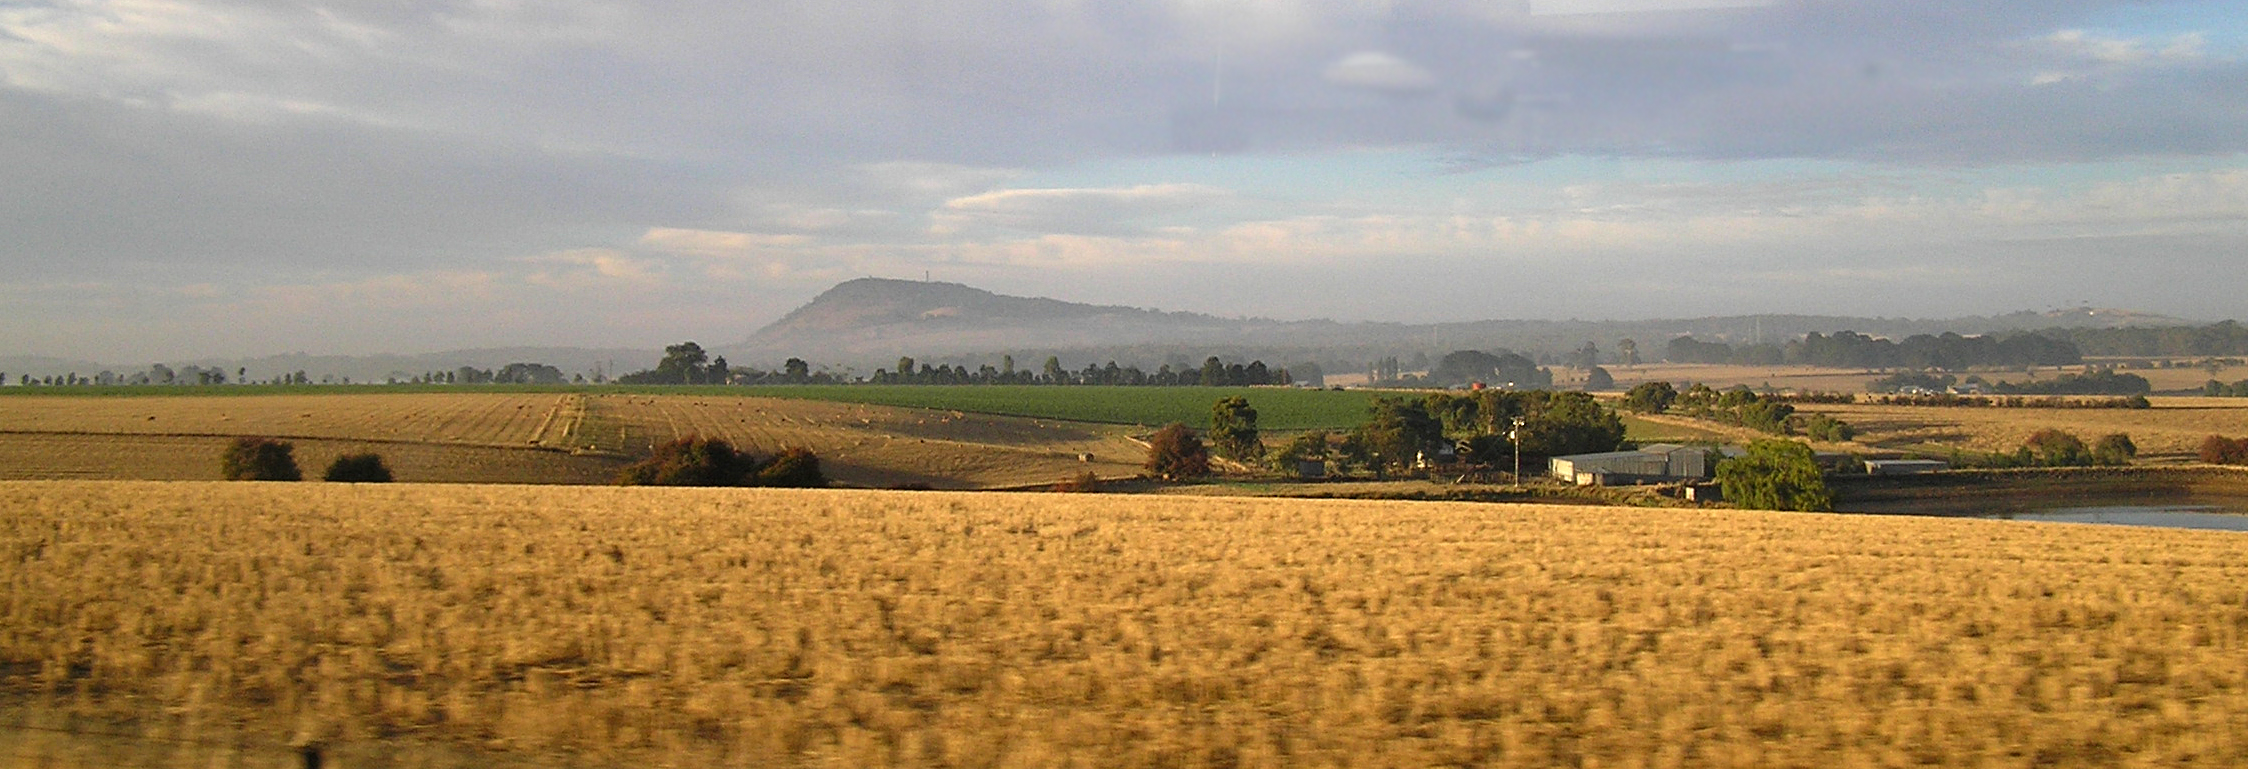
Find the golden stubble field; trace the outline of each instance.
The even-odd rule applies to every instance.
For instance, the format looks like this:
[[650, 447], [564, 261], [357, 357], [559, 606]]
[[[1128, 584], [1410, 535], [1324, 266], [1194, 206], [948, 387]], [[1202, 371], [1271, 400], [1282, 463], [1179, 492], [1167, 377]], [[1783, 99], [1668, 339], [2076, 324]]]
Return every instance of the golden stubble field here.
[[1058, 482], [1088, 470], [1107, 478], [1133, 475], [1145, 450], [1128, 439], [1129, 428], [927, 410], [751, 397], [550, 393], [457, 393], [346, 393], [297, 395], [87, 397], [12, 396], [0, 401], [0, 479], [98, 479], [209, 480], [218, 478], [218, 457], [233, 436], [270, 436], [295, 442], [300, 465], [314, 478], [334, 457], [355, 451], [380, 452], [402, 480], [431, 482], [600, 484], [613, 478], [622, 464], [657, 443], [692, 434], [721, 437], [760, 453], [801, 446], [817, 452], [830, 476], [850, 485], [877, 487], [918, 484], [941, 488], [982, 488]]
[[2151, 409], [2086, 409], [1951, 407], [1856, 404], [1798, 404], [1798, 412], [1826, 414], [1850, 424], [1859, 431], [1855, 442], [1866, 447], [1941, 451], [1951, 446], [1980, 451], [2012, 451], [2039, 430], [2050, 428], [2068, 431], [2089, 444], [2106, 433], [2129, 434], [2143, 459], [2180, 461], [2194, 458], [2201, 442], [2210, 434], [2248, 437], [2248, 398], [2150, 397]]
[[[257, 764], [289, 758], [280, 745], [317, 741], [342, 766], [565, 766], [1373, 767], [1478, 766], [2241, 766], [2248, 752], [2248, 535], [1988, 521], [1689, 510], [1012, 494], [248, 483], [0, 482], [0, 717], [61, 732], [0, 728], [0, 753], [24, 766]], [[136, 737], [68, 737], [70, 729]]]
[[[1823, 392], [1865, 392], [1869, 382], [1887, 376], [1889, 372], [1864, 369], [1847, 369], [1797, 365], [1758, 366], [1754, 365], [1654, 363], [1636, 366], [1606, 365], [1619, 388], [1627, 388], [1643, 382], [1702, 383], [1721, 389], [1738, 385], [1759, 388]], [[2130, 368], [2122, 371], [2146, 378], [2155, 391], [2198, 390], [2212, 377], [2228, 383], [2248, 379], [2248, 366], [2222, 366], [2213, 373], [2205, 368], [2186, 366], [2170, 368]], [[1993, 382], [2003, 380], [2017, 383], [2051, 379], [2063, 373], [2079, 373], [2094, 367], [2118, 365], [2118, 361], [2094, 361], [2084, 365], [2061, 367], [2037, 367], [2033, 376], [2020, 370], [1974, 371], [1954, 375], [1962, 379], [1976, 375]], [[1557, 379], [1567, 379], [1569, 373], [1557, 370]]]

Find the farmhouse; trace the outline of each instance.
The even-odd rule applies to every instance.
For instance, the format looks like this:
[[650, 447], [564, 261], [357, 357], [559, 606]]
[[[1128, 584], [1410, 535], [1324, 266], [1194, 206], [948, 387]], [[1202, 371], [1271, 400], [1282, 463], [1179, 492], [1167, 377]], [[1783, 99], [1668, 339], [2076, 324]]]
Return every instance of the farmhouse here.
[[1562, 456], [1549, 459], [1549, 471], [1552, 476], [1581, 485], [1608, 485], [1650, 483], [1707, 478], [1711, 476], [1716, 457], [1737, 454], [1739, 449], [1725, 447], [1716, 449], [1672, 444], [1651, 444], [1636, 450]]

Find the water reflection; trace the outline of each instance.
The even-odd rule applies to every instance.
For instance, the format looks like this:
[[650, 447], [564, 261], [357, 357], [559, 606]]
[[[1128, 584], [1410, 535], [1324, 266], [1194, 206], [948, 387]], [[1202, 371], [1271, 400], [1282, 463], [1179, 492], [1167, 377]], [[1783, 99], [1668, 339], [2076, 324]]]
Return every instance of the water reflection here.
[[1994, 514], [1984, 517], [2011, 520], [2105, 524], [2236, 531], [2248, 531], [2248, 515], [2222, 512], [2223, 508], [2207, 505], [2114, 505], [2109, 506], [2075, 507], [2028, 512]]

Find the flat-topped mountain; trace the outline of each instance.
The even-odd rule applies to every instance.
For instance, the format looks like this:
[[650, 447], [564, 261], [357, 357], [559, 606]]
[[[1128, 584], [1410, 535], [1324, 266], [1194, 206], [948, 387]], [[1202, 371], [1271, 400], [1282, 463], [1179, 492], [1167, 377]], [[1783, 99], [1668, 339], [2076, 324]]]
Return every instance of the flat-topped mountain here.
[[1272, 321], [1226, 319], [1200, 314], [1078, 303], [1046, 298], [1007, 296], [955, 283], [863, 278], [841, 283], [757, 332], [737, 347], [754, 352], [839, 357], [933, 354], [1020, 348], [1061, 348], [1173, 341], [1218, 333], [1235, 335], [1251, 328], [1274, 326]]

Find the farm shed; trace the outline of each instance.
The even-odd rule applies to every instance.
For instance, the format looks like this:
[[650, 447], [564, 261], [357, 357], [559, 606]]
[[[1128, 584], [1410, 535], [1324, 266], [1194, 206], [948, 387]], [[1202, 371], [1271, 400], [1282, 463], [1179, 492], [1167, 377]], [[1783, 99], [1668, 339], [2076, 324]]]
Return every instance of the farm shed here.
[[1549, 459], [1550, 475], [1582, 485], [1605, 485], [1707, 478], [1713, 469], [1712, 454], [1724, 451], [1676, 444], [1651, 444], [1638, 450], [1562, 456]]
[[1948, 463], [1940, 460], [1912, 459], [1878, 459], [1864, 461], [1868, 475], [1897, 475], [1921, 473], [1949, 469]]

